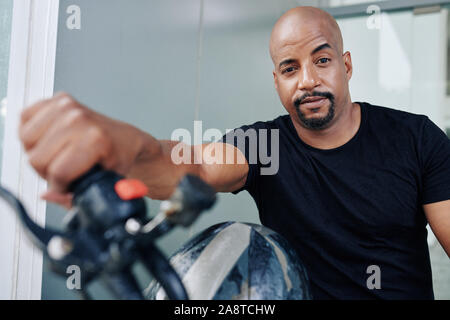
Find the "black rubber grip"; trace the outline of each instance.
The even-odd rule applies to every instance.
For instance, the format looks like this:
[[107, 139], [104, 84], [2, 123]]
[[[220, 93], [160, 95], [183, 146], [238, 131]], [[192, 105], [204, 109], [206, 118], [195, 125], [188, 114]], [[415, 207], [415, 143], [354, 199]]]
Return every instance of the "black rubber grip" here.
[[96, 164], [87, 172], [72, 182], [69, 186], [68, 190], [73, 193], [75, 194], [79, 194], [98, 178], [98, 176], [102, 174], [104, 170], [100, 164]]

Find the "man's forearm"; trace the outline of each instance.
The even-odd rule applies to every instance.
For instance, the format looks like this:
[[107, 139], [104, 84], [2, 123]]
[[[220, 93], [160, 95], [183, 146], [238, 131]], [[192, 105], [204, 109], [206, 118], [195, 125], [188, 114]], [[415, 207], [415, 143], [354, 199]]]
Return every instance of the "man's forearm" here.
[[[142, 149], [126, 177], [139, 179], [146, 184], [149, 189], [149, 197], [153, 199], [157, 199], [161, 200], [169, 198], [183, 176], [189, 173], [191, 174], [200, 175], [201, 168], [199, 164], [189, 163], [175, 164], [172, 160], [171, 156], [173, 148], [177, 146], [180, 142], [167, 140], [159, 140], [148, 134], [142, 131]], [[193, 147], [187, 145], [185, 149], [193, 154]]]
[[[138, 179], [145, 183], [149, 189], [149, 197], [153, 199], [167, 199], [172, 194], [182, 177], [187, 174], [197, 175], [219, 192], [229, 192], [237, 189], [244, 185], [248, 171], [248, 165], [245, 160], [244, 156], [238, 149], [231, 145], [220, 143], [214, 143], [201, 145], [191, 146], [176, 141], [162, 140], [158, 140], [143, 131], [142, 136], [142, 149], [127, 176]], [[177, 159], [172, 159], [172, 155], [183, 160]]]

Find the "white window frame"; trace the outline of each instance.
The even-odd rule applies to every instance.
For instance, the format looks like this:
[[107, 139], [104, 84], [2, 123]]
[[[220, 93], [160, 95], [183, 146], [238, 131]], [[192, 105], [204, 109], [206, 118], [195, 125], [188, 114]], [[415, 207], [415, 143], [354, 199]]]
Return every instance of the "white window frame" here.
[[[59, 4], [59, 0], [14, 0], [11, 37], [7, 100], [7, 114], [5, 120], [1, 183], [21, 199], [32, 217], [41, 226], [45, 224], [46, 204], [40, 198], [40, 194], [47, 189], [46, 182], [35, 173], [30, 166], [18, 137], [18, 128], [21, 112], [25, 107], [38, 100], [53, 95]], [[0, 200], [0, 299], [41, 299], [43, 257], [41, 252], [30, 242], [15, 214], [8, 205]]]

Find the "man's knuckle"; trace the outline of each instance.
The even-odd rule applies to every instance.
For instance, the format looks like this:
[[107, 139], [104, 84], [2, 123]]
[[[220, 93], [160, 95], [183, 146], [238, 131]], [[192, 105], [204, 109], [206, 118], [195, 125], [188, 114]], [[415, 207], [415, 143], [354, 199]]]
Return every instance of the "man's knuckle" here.
[[25, 149], [26, 150], [30, 149], [33, 146], [34, 142], [33, 137], [28, 131], [28, 130], [22, 128], [19, 132], [19, 138], [23, 145], [23, 146]]
[[61, 101], [67, 100], [68, 101], [73, 101], [73, 97], [71, 95], [66, 92], [62, 91], [63, 92], [59, 92], [54, 96], [53, 100], [54, 99]]
[[38, 101], [28, 107], [25, 108], [21, 111], [20, 116], [20, 123], [24, 123], [30, 119], [33, 115], [37, 113], [46, 106], [49, 100], [48, 99], [45, 99]]
[[87, 119], [88, 118], [86, 113], [82, 110], [83, 109], [70, 107], [70, 111], [67, 114], [67, 121], [69, 125], [73, 125], [85, 122]]
[[29, 154], [29, 162], [30, 164], [36, 171], [40, 173], [44, 173], [46, 168], [46, 164], [42, 161], [42, 159], [39, 154], [35, 153], [37, 152], [33, 152]]
[[64, 93], [59, 96], [56, 99], [57, 108], [62, 111], [65, 112], [70, 112], [71, 110], [78, 109], [82, 109], [80, 104], [71, 96], [67, 94]]
[[29, 117], [29, 109], [25, 109], [21, 111], [20, 118], [20, 123], [22, 124], [26, 122], [26, 121]]
[[61, 170], [59, 166], [50, 166], [48, 169], [47, 174], [48, 180], [54, 182], [58, 183], [62, 183], [66, 182], [67, 177], [66, 177], [65, 173]]
[[101, 128], [97, 126], [94, 126], [90, 128], [89, 133], [91, 140], [94, 144], [98, 145], [105, 146], [108, 144], [109, 140], [105, 131]]

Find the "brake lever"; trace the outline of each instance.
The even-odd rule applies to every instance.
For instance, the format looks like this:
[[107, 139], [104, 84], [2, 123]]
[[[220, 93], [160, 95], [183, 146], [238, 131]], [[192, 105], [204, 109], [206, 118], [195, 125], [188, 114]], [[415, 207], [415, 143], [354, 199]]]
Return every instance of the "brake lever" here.
[[[44, 229], [32, 220], [23, 205], [11, 192], [0, 186], [0, 195], [13, 209], [17, 214], [19, 219], [32, 242], [49, 258], [53, 270], [60, 274], [66, 274], [67, 267], [75, 264], [82, 265], [82, 261], [76, 255], [78, 251], [84, 251], [74, 245], [76, 242], [73, 235], [49, 228]], [[91, 270], [92, 271], [84, 275], [83, 280], [85, 279], [84, 283], [94, 276], [95, 272], [88, 264], [87, 270]]]
[[45, 229], [40, 226], [33, 221], [29, 216], [26, 210], [22, 204], [11, 192], [4, 188], [0, 186], [0, 194], [3, 199], [12, 207], [17, 214], [21, 223], [25, 226], [25, 229], [28, 233], [33, 243], [38, 247], [45, 251], [51, 239], [58, 236], [63, 236], [63, 233], [49, 228]]

